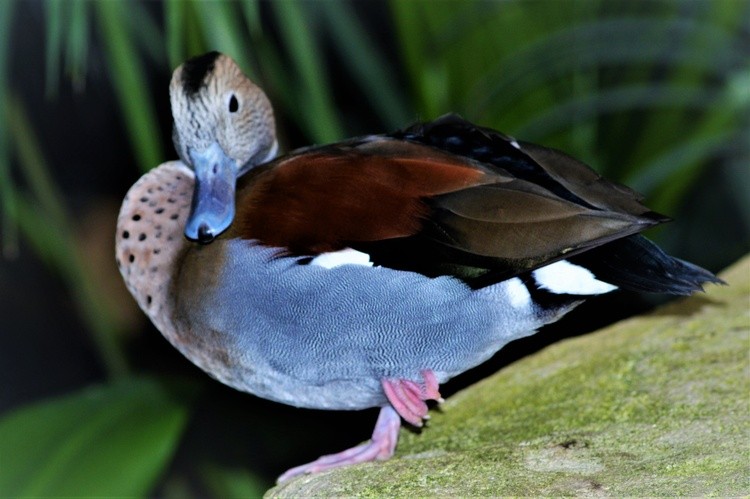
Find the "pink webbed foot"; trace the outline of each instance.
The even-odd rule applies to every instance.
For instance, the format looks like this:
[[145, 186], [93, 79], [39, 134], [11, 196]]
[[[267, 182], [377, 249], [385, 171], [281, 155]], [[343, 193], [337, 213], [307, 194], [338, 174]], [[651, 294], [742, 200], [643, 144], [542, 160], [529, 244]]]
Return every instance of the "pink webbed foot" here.
[[281, 483], [299, 475], [319, 472], [338, 467], [372, 461], [389, 459], [394, 453], [398, 438], [400, 423], [399, 414], [391, 406], [385, 406], [381, 410], [370, 441], [360, 445], [335, 454], [324, 456], [312, 462], [288, 470], [278, 478], [277, 482]]
[[427, 400], [443, 401], [438, 390], [439, 386], [436, 377], [431, 370], [422, 370], [423, 383], [419, 383], [409, 380], [394, 378], [388, 378], [381, 381], [383, 389], [389, 401], [393, 407], [404, 420], [417, 427], [422, 427], [424, 419], [429, 419]]
[[443, 401], [438, 389], [437, 379], [431, 370], [425, 370], [421, 372], [423, 380], [419, 382], [397, 378], [385, 378], [381, 382], [384, 392], [391, 405], [382, 408], [370, 441], [360, 445], [335, 454], [324, 456], [312, 462], [288, 470], [278, 478], [277, 482], [281, 483], [299, 475], [315, 473], [334, 468], [377, 460], [386, 460], [393, 456], [397, 444], [401, 418], [415, 426], [421, 427], [424, 420], [429, 418], [427, 400]]

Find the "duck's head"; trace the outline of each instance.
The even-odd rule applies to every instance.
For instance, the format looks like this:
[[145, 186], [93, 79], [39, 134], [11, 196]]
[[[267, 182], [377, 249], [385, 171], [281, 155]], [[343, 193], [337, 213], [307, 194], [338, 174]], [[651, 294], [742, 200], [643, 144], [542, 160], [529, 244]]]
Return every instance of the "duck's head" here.
[[229, 227], [234, 217], [236, 179], [253, 167], [274, 158], [277, 150], [273, 112], [270, 102], [262, 90], [246, 77], [231, 58], [217, 52], [211, 52], [186, 61], [174, 71], [170, 86], [170, 96], [174, 125], [173, 139], [178, 155], [195, 173], [195, 183], [191, 211], [183, 233], [188, 239], [204, 243], [210, 242]]

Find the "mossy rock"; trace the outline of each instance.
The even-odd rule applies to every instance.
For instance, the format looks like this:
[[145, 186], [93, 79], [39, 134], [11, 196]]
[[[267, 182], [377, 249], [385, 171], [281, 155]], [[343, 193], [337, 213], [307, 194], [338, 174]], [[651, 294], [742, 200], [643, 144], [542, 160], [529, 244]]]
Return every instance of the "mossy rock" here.
[[427, 429], [418, 434], [404, 430], [394, 459], [301, 477], [268, 492], [273, 497], [334, 496], [406, 497], [425, 496], [588, 495], [748, 496], [750, 488], [750, 257], [746, 257], [721, 275], [730, 286], [710, 286], [707, 293], [673, 302], [648, 315], [630, 319], [589, 335], [560, 342], [513, 365], [450, 398], [433, 414]]

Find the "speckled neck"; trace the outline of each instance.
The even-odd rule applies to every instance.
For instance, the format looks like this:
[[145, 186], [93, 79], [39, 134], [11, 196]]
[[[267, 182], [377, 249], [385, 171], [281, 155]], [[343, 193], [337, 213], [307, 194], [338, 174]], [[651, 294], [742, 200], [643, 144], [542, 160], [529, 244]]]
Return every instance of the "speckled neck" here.
[[141, 308], [165, 336], [173, 335], [171, 318], [173, 305], [169, 295], [170, 286], [175, 267], [181, 260], [181, 256], [189, 246], [183, 235], [183, 229], [190, 209], [194, 180], [194, 173], [179, 161], [171, 161], [163, 164], [142, 176], [130, 189], [124, 199], [117, 222], [116, 243], [116, 261], [127, 286]]

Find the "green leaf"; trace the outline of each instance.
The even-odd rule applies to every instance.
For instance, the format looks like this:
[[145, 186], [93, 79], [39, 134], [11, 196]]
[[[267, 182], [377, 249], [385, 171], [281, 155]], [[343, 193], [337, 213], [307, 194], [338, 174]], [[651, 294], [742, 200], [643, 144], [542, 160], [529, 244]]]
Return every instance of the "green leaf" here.
[[64, 198], [50, 173], [50, 168], [43, 155], [43, 149], [23, 104], [21, 100], [15, 95], [9, 95], [4, 103], [5, 116], [8, 121], [9, 136], [13, 138], [12, 144], [22, 167], [22, 172], [30, 190], [34, 193], [37, 199], [38, 209], [54, 227], [66, 228], [66, 219]]
[[408, 75], [416, 109], [421, 118], [433, 118], [448, 111], [447, 107], [448, 85], [448, 66], [444, 56], [445, 45], [439, 46], [445, 28], [450, 34], [455, 23], [448, 24], [446, 20], [455, 19], [460, 7], [469, 8], [472, 4], [465, 2], [446, 1], [440, 3], [440, 8], [434, 8], [434, 4], [422, 1], [406, 2], [395, 0], [390, 3], [392, 16], [396, 31], [399, 53], [405, 63], [405, 69]]
[[611, 89], [602, 89], [590, 95], [579, 96], [546, 108], [523, 124], [517, 127], [515, 133], [522, 137], [529, 137], [534, 141], [577, 123], [594, 118], [599, 115], [619, 111], [637, 109], [648, 109], [660, 107], [677, 106], [692, 109], [704, 109], [709, 108], [716, 103], [720, 96], [715, 91], [693, 87], [681, 87], [672, 85], [645, 84], [625, 86]]
[[138, 53], [147, 56], [155, 65], [164, 65], [166, 62], [167, 55], [164, 31], [156, 21], [144, 4], [139, 2], [129, 2], [127, 15], [122, 19], [128, 29], [128, 37], [133, 40], [139, 50]]
[[330, 89], [316, 34], [312, 5], [303, 2], [291, 1], [284, 1], [271, 4], [275, 18], [279, 24], [281, 38], [290, 56], [298, 81], [298, 96], [297, 104], [300, 116], [300, 125], [314, 142], [323, 143], [339, 140], [344, 136]]
[[45, 33], [47, 41], [45, 47], [45, 90], [48, 97], [56, 94], [59, 84], [60, 62], [62, 52], [63, 28], [66, 7], [70, 4], [60, 1], [53, 1], [48, 3], [45, 12]]
[[243, 18], [237, 10], [237, 5], [231, 2], [209, 2], [199, 1], [192, 4], [199, 14], [198, 18], [202, 27], [202, 31], [210, 50], [216, 50], [225, 54], [234, 59], [248, 76], [255, 78], [254, 69], [250, 62], [246, 32], [243, 28], [242, 22]]
[[163, 5], [164, 10], [165, 26], [164, 30], [170, 67], [176, 67], [186, 59], [185, 48], [183, 42], [183, 38], [185, 31], [185, 12], [188, 5], [182, 0], [166, 0]]
[[[598, 68], [613, 65], [651, 64], [655, 61], [668, 66], [687, 65], [702, 69], [713, 74], [720, 74], [741, 60], [736, 54], [725, 50], [731, 44], [726, 32], [711, 26], [704, 26], [696, 21], [676, 19], [620, 19], [598, 20], [585, 24], [577, 24], [546, 36], [513, 52], [511, 56], [500, 60], [483, 74], [469, 94], [472, 108], [478, 114], [489, 106], [493, 109], [510, 109], [519, 97], [519, 91], [552, 85], [573, 68], [579, 71], [586, 68]], [[682, 37], [692, 35], [703, 50], [697, 51], [680, 46], [668, 53], [662, 53], [661, 46], [671, 37]], [[639, 33], [639, 40], [633, 41], [633, 33]]]
[[263, 36], [263, 25], [260, 12], [260, 2], [257, 0], [246, 0], [241, 3], [241, 6], [248, 32], [252, 38]]
[[112, 384], [90, 388], [78, 393], [18, 409], [0, 420], [0, 453], [3, 471], [0, 475], [0, 496], [142, 496], [148, 493], [172, 457], [187, 420], [188, 413], [184, 403], [175, 400], [169, 390], [156, 380], [147, 378], [127, 378]]
[[104, 1], [93, 3], [97, 10], [100, 31], [106, 50], [106, 58], [111, 75], [113, 85], [115, 89], [135, 153], [142, 171], [147, 171], [161, 163], [164, 157], [161, 145], [161, 139], [154, 108], [151, 101], [142, 60], [139, 56], [135, 44], [124, 21], [126, 17], [126, 3]]
[[658, 156], [640, 168], [632, 179], [626, 179], [626, 183], [637, 191], [643, 194], [650, 200], [649, 207], [655, 211], [662, 213], [674, 213], [701, 173], [712, 165], [711, 159], [731, 152], [732, 144], [738, 141], [740, 134], [730, 129], [710, 136], [698, 136], [693, 139], [680, 142], [663, 154]]
[[70, 15], [69, 26], [67, 30], [66, 59], [66, 70], [70, 77], [75, 89], [82, 92], [84, 88], [88, 56], [89, 42], [88, 36], [89, 32], [88, 9], [89, 3], [84, 0], [74, 0], [69, 3]]
[[403, 127], [414, 115], [394, 77], [397, 71], [393, 61], [387, 61], [376, 48], [364, 26], [358, 19], [351, 5], [347, 3], [326, 1], [318, 4], [323, 13], [335, 42], [333, 46], [337, 50], [359, 84], [369, 97], [369, 101], [375, 103], [375, 111], [388, 128]]
[[[18, 254], [18, 227], [16, 221], [17, 209], [15, 192], [10, 171], [10, 163], [7, 137], [8, 133], [7, 128], [8, 121], [6, 113], [0, 112], [0, 237], [0, 254], [4, 257], [12, 257]], [[16, 3], [12, 1], [0, 2], [0, 103], [6, 103], [8, 89], [8, 55], [10, 51], [10, 40], [11, 24], [13, 20], [13, 11]]]

